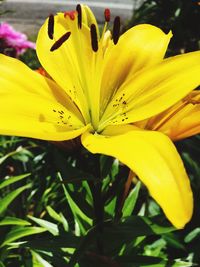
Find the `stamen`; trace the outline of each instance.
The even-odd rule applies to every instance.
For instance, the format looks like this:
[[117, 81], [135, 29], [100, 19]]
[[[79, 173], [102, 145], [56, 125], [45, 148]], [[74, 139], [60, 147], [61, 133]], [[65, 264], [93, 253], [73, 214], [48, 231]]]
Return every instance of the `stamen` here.
[[105, 21], [108, 22], [110, 21], [110, 17], [111, 13], [110, 14], [110, 9], [106, 8], [104, 11], [104, 13]]
[[54, 29], [54, 15], [52, 14], [49, 15], [48, 24], [48, 35], [51, 40], [53, 39]]
[[91, 39], [91, 43], [93, 51], [96, 52], [98, 51], [98, 43], [97, 32], [95, 24], [92, 24], [90, 29]]
[[200, 99], [196, 99], [189, 95], [190, 96], [185, 97], [186, 102], [189, 104], [195, 105], [200, 104]]
[[115, 45], [116, 45], [119, 39], [120, 35], [120, 17], [118, 16], [116, 16], [114, 20], [113, 33], [113, 41]]
[[81, 30], [82, 26], [82, 12], [81, 5], [79, 4], [76, 6], [76, 10], [78, 14], [78, 26]]
[[68, 32], [66, 33], [57, 40], [53, 45], [50, 50], [52, 52], [57, 49], [67, 40], [68, 40], [69, 36], [70, 38], [71, 32]]

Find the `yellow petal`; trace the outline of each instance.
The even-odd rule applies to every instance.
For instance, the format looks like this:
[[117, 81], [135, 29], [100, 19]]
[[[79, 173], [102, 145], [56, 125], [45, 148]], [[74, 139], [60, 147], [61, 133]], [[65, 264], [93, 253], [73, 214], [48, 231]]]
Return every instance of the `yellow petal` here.
[[9, 135], [14, 135], [18, 136], [29, 137], [46, 140], [58, 141], [71, 139], [76, 137], [86, 130], [89, 126], [84, 126], [84, 124], [74, 116], [75, 115], [67, 110], [67, 109], [57, 102], [50, 101], [49, 99], [43, 98], [34, 94], [30, 94], [24, 93], [20, 95], [13, 92], [11, 93], [5, 93], [1, 94], [0, 101], [0, 134]]
[[20, 61], [16, 59], [0, 54], [0, 74], [1, 72], [0, 79], [1, 86], [0, 89], [0, 94], [10, 94], [14, 93], [23, 96], [24, 93], [29, 93], [37, 95], [45, 98], [51, 101], [59, 102], [61, 104], [65, 106], [72, 112], [81, 120], [82, 118], [80, 113], [76, 107], [65, 92], [57, 85], [51, 80], [33, 71]]
[[197, 90], [188, 95], [187, 97], [180, 101], [169, 109], [153, 117], [146, 122], [145, 128], [153, 130], [160, 131], [166, 134], [174, 141], [186, 138], [196, 134], [200, 133], [200, 91]]
[[119, 124], [140, 121], [162, 112], [183, 98], [200, 84], [200, 52], [199, 51], [164, 59], [160, 64], [145, 69], [137, 74], [125, 83], [110, 103], [102, 118], [101, 122], [110, 120], [114, 113], [115, 117], [112, 123]]
[[82, 135], [82, 143], [91, 153], [100, 153], [115, 157], [128, 166], [132, 171], [136, 173], [141, 180], [147, 187], [151, 195], [159, 204], [161, 206], [167, 217], [176, 228], [183, 228], [185, 224], [189, 221], [192, 215], [193, 205], [193, 199], [189, 181], [182, 162], [173, 144], [168, 137], [159, 132], [147, 131], [128, 131], [121, 135], [109, 136], [104, 136], [95, 134], [91, 134], [87, 132]]
[[132, 28], [126, 32], [120, 37], [119, 41], [116, 46], [114, 46], [108, 54], [106, 60], [103, 77], [101, 102], [104, 107], [109, 99], [113, 94], [121, 85], [127, 78], [143, 68], [156, 64], [162, 60], [164, 56], [169, 42], [172, 35], [171, 32], [169, 34], [165, 34], [162, 30], [154, 26], [146, 24], [142, 24]]
[[[78, 29], [77, 15], [78, 14], [74, 13], [74, 19], [71, 19], [69, 15], [64, 15], [64, 13], [60, 13], [54, 17], [55, 22], [54, 25], [54, 37], [52, 41], [48, 36], [48, 18], [44, 23], [39, 32], [36, 45], [37, 47], [36, 51], [38, 56], [41, 63], [44, 68], [56, 82], [59, 85], [63, 88], [76, 104], [81, 111], [86, 121], [89, 121], [89, 117], [86, 98], [85, 95], [87, 95], [85, 91], [88, 86], [87, 81], [90, 74], [90, 62], [92, 51], [90, 41], [90, 33], [89, 29], [83, 24], [81, 29]], [[59, 38], [63, 36], [67, 32], [71, 32], [69, 39], [62, 44], [59, 48], [54, 51], [50, 51], [51, 48]]]

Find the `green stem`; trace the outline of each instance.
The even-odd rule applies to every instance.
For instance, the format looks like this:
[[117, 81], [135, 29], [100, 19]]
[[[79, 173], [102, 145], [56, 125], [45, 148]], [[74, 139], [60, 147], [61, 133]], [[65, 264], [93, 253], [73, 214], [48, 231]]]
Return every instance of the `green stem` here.
[[103, 252], [103, 245], [102, 234], [103, 230], [104, 212], [104, 207], [102, 197], [102, 183], [101, 178], [100, 161], [98, 156], [96, 159], [96, 169], [97, 179], [94, 181], [90, 181], [88, 182], [92, 193], [93, 199], [94, 217], [93, 221], [93, 225], [97, 227], [98, 232], [97, 241], [97, 245], [98, 251], [102, 256]]

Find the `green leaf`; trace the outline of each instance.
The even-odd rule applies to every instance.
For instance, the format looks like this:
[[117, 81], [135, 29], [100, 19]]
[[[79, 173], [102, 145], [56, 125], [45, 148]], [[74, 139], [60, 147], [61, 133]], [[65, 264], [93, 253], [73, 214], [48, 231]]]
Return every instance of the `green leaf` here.
[[84, 181], [82, 181], [82, 188], [84, 188], [86, 190], [87, 194], [86, 195], [86, 199], [91, 206], [93, 205], [93, 199], [92, 194], [90, 188], [88, 184], [88, 182]]
[[157, 235], [159, 235], [174, 232], [172, 231], [178, 230], [175, 227], [171, 226], [163, 226], [158, 224], [157, 220], [159, 216], [157, 216], [150, 218], [146, 217], [142, 217], [146, 223], [150, 226], [153, 232]]
[[165, 265], [165, 263], [163, 259], [162, 258], [147, 256], [134, 255], [130, 255], [128, 256], [120, 256], [115, 258], [118, 263], [119, 263], [121, 267], [136, 267], [155, 266], [159, 267], [163, 266], [164, 267]]
[[85, 232], [85, 228], [81, 221], [82, 220], [86, 222], [89, 226], [92, 226], [92, 219], [91, 219], [85, 215], [73, 199], [72, 199], [65, 186], [63, 183], [63, 182], [62, 178], [60, 174], [58, 174], [58, 177], [62, 183], [63, 188], [65, 195], [66, 198], [68, 202], [72, 212], [80, 227], [82, 232], [84, 233]]
[[27, 148], [24, 148], [20, 146], [20, 148], [19, 146], [16, 150], [11, 152], [7, 154], [1, 158], [0, 159], [0, 164], [1, 164], [8, 158], [12, 156], [14, 156], [18, 154], [23, 153], [23, 151], [27, 151]]
[[39, 254], [32, 250], [31, 253], [33, 257], [33, 263], [34, 265], [32, 266], [37, 267], [55, 267], [49, 263], [40, 256]]
[[26, 148], [22, 148], [24, 149], [14, 155], [11, 157], [15, 160], [17, 160], [23, 162], [29, 162], [27, 161], [31, 158], [33, 158], [33, 154], [28, 150]]
[[115, 255], [120, 251], [123, 245], [133, 241], [136, 237], [143, 236], [153, 235], [154, 233], [150, 226], [146, 223], [143, 217], [135, 216], [130, 216], [117, 223], [115, 222], [106, 223], [103, 228], [102, 240], [103, 239], [104, 240], [105, 248], [105, 253]]
[[55, 236], [57, 236], [59, 233], [58, 226], [55, 224], [45, 220], [37, 218], [34, 217], [29, 215], [28, 217], [42, 227], [51, 233]]
[[31, 224], [27, 221], [14, 217], [5, 217], [4, 219], [0, 221], [0, 226], [11, 225], [17, 225], [26, 226]]
[[80, 243], [83, 238], [82, 237], [78, 237], [73, 234], [69, 232], [62, 232], [59, 236], [55, 236], [51, 235], [52, 236], [46, 235], [43, 237], [39, 237], [36, 239], [27, 241], [27, 243], [23, 246], [27, 247], [28, 246], [35, 250], [35, 249], [40, 250], [48, 251], [51, 252], [56, 251], [60, 251], [61, 248], [71, 248], [73, 249], [79, 246]]
[[138, 196], [141, 185], [141, 184], [139, 181], [134, 188], [130, 193], [127, 198], [124, 204], [122, 211], [124, 217], [129, 216], [131, 215], [134, 209]]
[[150, 244], [145, 245], [144, 251], [145, 249], [144, 255], [149, 256], [158, 257], [164, 254], [161, 252], [166, 250], [166, 246], [167, 242], [162, 238], [159, 239]]
[[197, 228], [192, 231], [187, 235], [186, 234], [185, 240], [184, 238], [185, 243], [190, 243], [191, 242], [197, 238], [199, 238], [200, 234], [200, 227]]
[[61, 217], [62, 224], [66, 232], [69, 230], [69, 225], [66, 219], [62, 213], [60, 213], [60, 217]]
[[92, 244], [95, 240], [97, 235], [97, 228], [91, 228], [84, 237], [81, 241], [78, 247], [75, 251], [70, 260], [68, 264], [68, 267], [74, 267], [79, 260], [87, 249], [88, 249], [88, 247], [92, 245]]
[[184, 246], [178, 238], [177, 236], [176, 236], [172, 233], [166, 233], [168, 234], [164, 234], [163, 237], [164, 239], [168, 244], [170, 246], [180, 250], [180, 249], [182, 250], [186, 250], [185, 246]]
[[46, 231], [47, 230], [41, 227], [16, 227], [12, 229], [6, 236], [3, 243], [0, 247], [2, 247], [9, 244], [10, 243], [18, 239], [23, 238], [23, 237], [32, 235], [42, 233]]
[[0, 263], [0, 267], [5, 267], [5, 266], [1, 260]]
[[0, 199], [0, 214], [3, 213], [14, 199], [25, 190], [31, 187], [31, 184], [27, 184], [27, 185], [21, 187], [13, 191], [12, 191], [4, 197], [5, 198]]
[[30, 173], [21, 175], [18, 176], [10, 177], [2, 182], [0, 184], [0, 189], [1, 189], [9, 185], [19, 181], [31, 175], [30, 174]]
[[48, 213], [50, 216], [50, 217], [59, 222], [62, 223], [62, 220], [60, 216], [51, 206], [47, 206], [46, 208]]
[[136, 238], [146, 236], [150, 236], [152, 235], [164, 233], [172, 231], [173, 227], [161, 227], [152, 222], [149, 218], [140, 216], [130, 216], [124, 218], [119, 222], [109, 222], [104, 224], [103, 227], [103, 231], [102, 238], [104, 241], [105, 249], [105, 253], [109, 254], [114, 255], [120, 251], [124, 244], [128, 244], [134, 241]]
[[114, 159], [112, 157], [104, 156], [106, 155], [102, 155], [100, 156], [100, 160], [101, 174], [102, 178], [105, 178], [110, 172], [110, 171], [112, 168], [113, 163]]
[[114, 197], [108, 204], [109, 205], [104, 206], [106, 207], [104, 208], [107, 213], [112, 216], [114, 215], [115, 208], [116, 204], [116, 199], [118, 198]]
[[173, 264], [172, 267], [186, 267], [197, 266], [199, 265], [194, 264], [191, 262], [187, 262], [179, 260], [179, 262], [177, 259], [176, 263]]

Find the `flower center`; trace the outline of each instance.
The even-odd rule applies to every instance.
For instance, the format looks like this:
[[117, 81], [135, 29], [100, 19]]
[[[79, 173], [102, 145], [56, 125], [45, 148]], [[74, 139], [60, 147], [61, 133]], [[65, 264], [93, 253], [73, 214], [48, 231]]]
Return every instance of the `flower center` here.
[[[86, 124], [91, 123], [94, 130], [98, 130], [101, 116], [105, 107], [101, 106], [100, 100], [102, 79], [104, 70], [104, 59], [106, 52], [110, 45], [117, 44], [120, 36], [120, 16], [115, 17], [112, 34], [107, 30], [108, 22], [109, 24], [111, 14], [109, 8], [104, 10], [105, 23], [100, 37], [98, 25], [95, 18], [91, 16], [90, 11], [78, 4], [75, 11], [64, 12], [64, 17], [67, 18], [66, 24], [68, 29], [60, 38], [56, 38], [55, 33], [54, 17], [51, 13], [48, 20], [48, 35], [50, 39], [55, 41], [49, 50], [52, 52], [59, 49], [70, 37], [69, 54], [71, 54], [70, 63], [75, 71], [74, 72], [74, 76], [72, 76], [73, 82], [77, 84], [76, 89], [78, 102], [81, 103], [81, 107], [77, 105], [83, 115]], [[71, 90], [68, 90], [70, 98], [77, 104], [77, 102], [70, 93]], [[80, 98], [79, 91], [82, 92], [82, 98]], [[88, 40], [91, 49], [91, 51], [88, 46]], [[72, 51], [70, 50], [72, 46]], [[113, 44], [111, 42], [112, 39]]]

